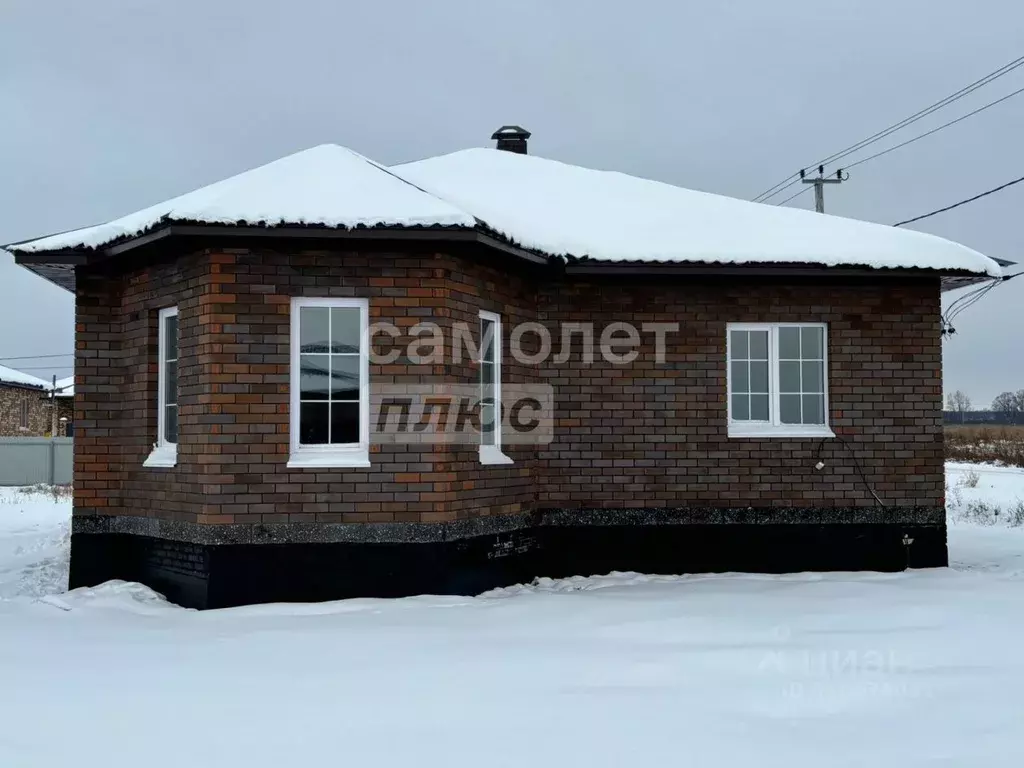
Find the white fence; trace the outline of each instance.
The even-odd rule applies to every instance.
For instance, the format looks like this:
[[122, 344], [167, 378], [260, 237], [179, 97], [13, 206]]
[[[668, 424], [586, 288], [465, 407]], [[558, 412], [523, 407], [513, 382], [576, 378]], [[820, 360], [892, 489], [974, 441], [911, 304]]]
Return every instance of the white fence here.
[[66, 484], [72, 482], [73, 454], [73, 438], [17, 437], [0, 437], [0, 486], [18, 486], [40, 484]]

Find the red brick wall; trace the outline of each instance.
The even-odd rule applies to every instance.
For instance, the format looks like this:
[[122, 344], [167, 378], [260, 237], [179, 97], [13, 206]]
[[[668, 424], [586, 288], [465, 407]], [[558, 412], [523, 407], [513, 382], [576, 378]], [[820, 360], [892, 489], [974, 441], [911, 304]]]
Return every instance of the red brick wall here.
[[[569, 320], [591, 320], [599, 330], [610, 322], [680, 322], [680, 332], [668, 335], [666, 363], [655, 363], [654, 334], [642, 334], [642, 353], [629, 368], [583, 364], [577, 354], [566, 365], [546, 367], [542, 377], [554, 387], [559, 424], [553, 444], [540, 452], [540, 507], [791, 506], [855, 506], [875, 503], [857, 470], [852, 451], [875, 491], [890, 505], [941, 505], [944, 491], [941, 410], [941, 359], [938, 279], [907, 282], [789, 284], [766, 281], [695, 282], [692, 278], [655, 284], [614, 281], [547, 284], [540, 303], [552, 329]], [[814, 469], [822, 442], [814, 439], [730, 439], [727, 435], [725, 344], [727, 322], [827, 322], [831, 427], [851, 448], [834, 439], [823, 443], [824, 470]]]
[[[818, 440], [728, 440], [725, 435], [725, 322], [730, 321], [828, 321], [832, 426], [850, 445], [886, 503], [940, 504], [942, 491], [938, 282], [903, 283], [892, 288], [809, 285], [659, 283], [655, 285], [545, 283], [518, 268], [506, 271], [490, 251], [479, 257], [408, 253], [224, 249], [182, 257], [172, 265], [141, 267], [116, 279], [78, 269], [75, 514], [115, 513], [212, 523], [441, 521], [551, 507], [620, 506], [854, 505], [869, 501], [848, 454], [832, 441], [825, 448], [826, 472], [811, 471]], [[403, 331], [426, 319], [444, 327], [446, 344], [457, 321], [476, 329], [480, 308], [502, 314], [505, 338], [504, 381], [551, 383], [559, 406], [555, 443], [543, 448], [507, 446], [512, 466], [481, 466], [472, 446], [375, 444], [369, 469], [289, 469], [289, 311], [292, 296], [368, 297], [371, 321], [389, 320]], [[669, 336], [669, 361], [658, 367], [649, 348], [631, 366], [583, 365], [578, 354], [559, 367], [521, 366], [511, 358], [508, 337], [515, 324], [536, 319], [551, 327], [558, 353], [559, 322], [606, 321], [679, 321], [683, 329]], [[157, 311], [179, 306], [179, 454], [176, 468], [150, 470], [142, 466], [156, 435]], [[422, 367], [402, 357], [390, 365], [371, 365], [371, 382], [476, 384], [479, 371], [470, 361], [454, 362], [448, 345], [443, 364]], [[403, 350], [411, 337], [404, 335], [395, 342]]]

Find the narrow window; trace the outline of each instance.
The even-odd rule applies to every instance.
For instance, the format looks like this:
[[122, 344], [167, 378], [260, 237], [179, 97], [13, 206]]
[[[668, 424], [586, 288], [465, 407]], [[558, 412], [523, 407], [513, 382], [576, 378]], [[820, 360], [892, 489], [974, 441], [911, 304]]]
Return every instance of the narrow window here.
[[368, 301], [364, 299], [296, 299], [292, 299], [291, 367], [291, 453], [288, 466], [369, 466], [369, 412]]
[[145, 462], [144, 466], [167, 467], [176, 465], [178, 436], [178, 354], [179, 344], [178, 321], [178, 307], [170, 307], [160, 310], [158, 318], [158, 386], [157, 409], [157, 439], [152, 452]]
[[480, 424], [480, 439], [479, 452], [481, 464], [511, 464], [513, 460], [502, 452], [502, 417], [501, 382], [502, 348], [502, 333], [500, 316], [491, 312], [480, 311], [479, 348]]
[[19, 424], [21, 430], [29, 430], [29, 412], [30, 406], [28, 398], [22, 398], [20, 405], [20, 415]]
[[767, 436], [832, 436], [827, 424], [827, 359], [826, 326], [822, 324], [728, 324], [728, 423], [730, 437]]

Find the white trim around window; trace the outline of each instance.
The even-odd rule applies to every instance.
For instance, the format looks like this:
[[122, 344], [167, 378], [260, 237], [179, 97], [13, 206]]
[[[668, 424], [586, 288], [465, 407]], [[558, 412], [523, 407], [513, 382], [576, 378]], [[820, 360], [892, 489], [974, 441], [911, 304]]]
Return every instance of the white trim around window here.
[[829, 438], [835, 435], [828, 425], [828, 349], [827, 326], [822, 323], [727, 323], [726, 345], [728, 436], [734, 438]]
[[178, 425], [178, 358], [179, 354], [178, 307], [161, 308], [158, 315], [158, 385], [157, 408], [157, 440], [143, 466], [148, 467], [172, 467], [176, 465], [177, 459]]
[[[502, 452], [502, 407], [501, 392], [502, 370], [502, 325], [500, 315], [491, 312], [480, 310], [479, 356], [477, 361], [480, 371], [480, 391], [481, 427], [479, 449], [479, 462], [484, 465], [513, 464], [513, 459]], [[493, 423], [493, 430], [484, 430], [485, 423]]]
[[294, 468], [369, 467], [369, 301], [364, 298], [293, 298], [291, 302], [290, 389], [290, 454], [287, 467]]

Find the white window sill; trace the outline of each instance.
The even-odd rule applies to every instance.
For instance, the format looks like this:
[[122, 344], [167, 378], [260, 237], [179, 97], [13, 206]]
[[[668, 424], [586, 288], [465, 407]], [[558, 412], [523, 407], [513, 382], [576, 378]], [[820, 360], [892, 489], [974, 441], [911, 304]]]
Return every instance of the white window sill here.
[[513, 459], [502, 452], [498, 446], [490, 445], [481, 445], [479, 448], [479, 459], [481, 464], [486, 465], [508, 465], [514, 463]]
[[367, 468], [371, 466], [368, 449], [359, 450], [333, 451], [302, 451], [292, 452], [287, 463], [287, 468]]
[[143, 466], [149, 468], [168, 468], [176, 466], [177, 460], [177, 444], [167, 444], [169, 445], [156, 446], [143, 463]]
[[836, 434], [826, 425], [810, 425], [806, 426], [792, 425], [776, 426], [772, 425], [728, 424], [728, 437], [733, 438], [834, 438]]

